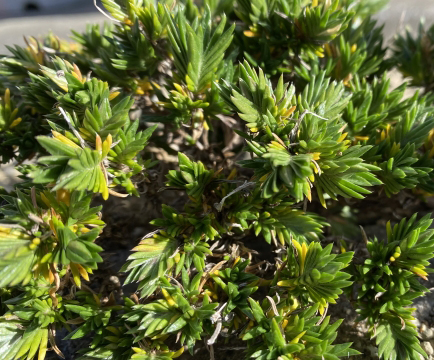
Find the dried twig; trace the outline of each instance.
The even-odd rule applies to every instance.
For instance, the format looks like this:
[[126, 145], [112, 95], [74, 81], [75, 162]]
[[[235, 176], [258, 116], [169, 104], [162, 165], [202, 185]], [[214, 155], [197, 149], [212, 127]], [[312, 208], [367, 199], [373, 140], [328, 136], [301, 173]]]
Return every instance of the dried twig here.
[[71, 122], [71, 121], [66, 113], [62, 107], [59, 107], [59, 109], [61, 113], [68, 125], [71, 130], [80, 142], [82, 148], [86, 148], [86, 144], [84, 140], [79, 133], [75, 128]]
[[207, 345], [213, 345], [216, 341], [217, 338], [221, 331], [222, 327], [222, 323], [223, 319], [222, 318], [221, 313], [227, 305], [227, 303], [225, 303], [210, 317], [211, 322], [216, 324], [216, 327], [213, 334], [207, 342]]
[[242, 190], [256, 185], [256, 183], [254, 182], [249, 182], [245, 181], [244, 184], [241, 185], [232, 191], [231, 192], [221, 199], [220, 203], [215, 203], [214, 206], [219, 212], [222, 210], [225, 200], [229, 197]]
[[310, 111], [306, 110], [302, 112], [296, 123], [294, 127], [291, 131], [289, 135], [289, 138], [291, 143], [294, 142], [295, 139], [300, 126], [302, 121], [307, 114], [309, 114], [324, 120], [328, 120], [329, 119], [320, 116]]
[[106, 17], [111, 20], [119, 23], [123, 23], [121, 21], [116, 19], [105, 13], [103, 9], [100, 8], [97, 4], [97, 0], [94, 0], [94, 5], [99, 12]]

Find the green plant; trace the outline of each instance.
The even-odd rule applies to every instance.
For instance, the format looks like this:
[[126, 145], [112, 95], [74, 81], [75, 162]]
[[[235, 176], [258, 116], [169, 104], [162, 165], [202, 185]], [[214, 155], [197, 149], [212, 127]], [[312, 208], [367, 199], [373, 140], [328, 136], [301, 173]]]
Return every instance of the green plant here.
[[430, 259], [433, 257], [434, 243], [434, 230], [428, 228], [433, 221], [426, 216], [416, 222], [417, 213], [408, 220], [404, 219], [392, 228], [389, 222], [387, 226], [387, 242], [382, 242], [375, 239], [367, 244], [370, 257], [365, 260], [363, 265], [358, 266], [356, 278], [361, 283], [361, 289], [358, 296], [360, 319], [366, 319], [373, 330], [377, 345], [379, 345], [379, 355], [388, 358], [412, 358], [424, 353], [418, 342], [415, 326], [411, 322], [412, 318], [412, 309], [407, 306], [412, 304], [412, 300], [429, 290], [416, 280], [416, 276], [426, 279]]
[[[206, 349], [212, 359], [225, 358], [222, 348], [230, 346], [238, 356], [256, 360], [335, 359], [357, 355], [366, 350], [341, 340], [338, 330], [344, 319], [332, 321], [333, 305], [344, 297], [348, 298], [375, 340], [380, 359], [416, 359], [426, 355], [418, 341], [411, 303], [428, 290], [419, 280], [427, 278], [434, 252], [430, 215], [405, 217], [399, 212], [397, 225], [387, 224], [387, 240], [369, 239], [354, 229], [363, 216], [356, 211], [378, 197], [374, 210], [378, 215], [393, 201], [405, 196], [421, 204], [433, 194], [434, 118], [430, 46], [433, 31], [420, 28], [418, 36], [396, 37], [393, 58], [387, 59], [381, 29], [370, 17], [386, 3], [382, 0], [360, 2], [349, 0], [210, 0], [197, 5], [192, 1], [102, 0], [106, 12], [114, 24], [88, 26], [83, 34], [74, 31], [70, 44], [50, 34], [41, 40], [30, 38], [25, 47], [9, 47], [10, 54], [0, 58], [0, 162], [18, 161], [21, 180], [11, 192], [1, 191], [0, 230], [0, 358], [9, 360], [45, 358], [49, 348], [62, 357], [63, 343], [87, 343], [70, 358], [163, 360], [196, 357], [196, 349]], [[110, 250], [119, 251], [126, 242], [131, 253], [116, 274], [125, 274], [125, 292], [112, 291], [99, 279], [107, 277]], [[395, 67], [411, 79], [409, 85], [423, 87], [424, 92], [405, 98], [406, 82], [391, 91], [388, 71]], [[152, 211], [122, 211], [132, 196], [138, 197], [141, 204], [151, 204]], [[137, 229], [144, 235], [136, 245]]]

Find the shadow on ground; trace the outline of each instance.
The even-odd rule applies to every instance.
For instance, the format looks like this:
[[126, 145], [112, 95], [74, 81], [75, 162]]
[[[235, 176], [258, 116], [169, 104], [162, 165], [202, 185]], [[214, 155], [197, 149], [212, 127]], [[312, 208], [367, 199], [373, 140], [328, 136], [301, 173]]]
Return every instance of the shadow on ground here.
[[[24, 7], [23, 11], [15, 12], [8, 12], [6, 11], [0, 12], [0, 20], [4, 19], [13, 18], [20, 18], [24, 21], [26, 17], [54, 16], [59, 15], [80, 15], [78, 14], [97, 12], [92, 0], [70, 0], [63, 4], [61, 0], [59, 0], [58, 3], [52, 6], [41, 6], [36, 2], [29, 1], [28, 5]], [[6, 1], [12, 1], [10, 0], [3, 0]]]

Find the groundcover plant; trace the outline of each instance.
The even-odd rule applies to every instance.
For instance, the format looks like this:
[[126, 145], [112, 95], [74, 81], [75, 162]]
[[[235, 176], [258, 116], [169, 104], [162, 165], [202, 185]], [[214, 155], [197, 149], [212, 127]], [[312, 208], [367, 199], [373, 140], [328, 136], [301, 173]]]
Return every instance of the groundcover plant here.
[[[28, 37], [26, 46], [9, 47], [9, 54], [0, 58], [0, 162], [17, 161], [22, 180], [10, 193], [3, 190], [0, 214], [0, 354], [1, 360], [54, 358], [167, 360], [172, 359], [333, 359], [366, 356], [367, 349], [344, 341], [339, 330], [346, 313], [335, 311], [341, 319], [329, 315], [346, 298], [367, 326], [366, 339], [376, 345], [381, 359], [419, 359], [428, 356], [420, 346], [411, 306], [415, 298], [426, 294], [430, 260], [434, 255], [434, 231], [424, 205], [434, 191], [434, 27], [396, 37], [389, 49], [383, 45], [382, 28], [370, 16], [386, 4], [381, 0], [205, 0], [198, 5], [189, 0], [103, 0], [100, 9], [109, 19], [105, 26], [89, 26], [84, 33], [73, 32], [72, 41], [64, 41], [51, 34], [41, 39]], [[365, 211], [373, 212], [383, 226], [371, 236], [358, 227]], [[406, 82], [392, 90], [388, 73], [397, 68], [418, 91], [405, 96]], [[423, 214], [399, 212], [403, 197], [416, 201]], [[112, 288], [101, 280], [111, 275], [125, 286]], [[122, 267], [113, 258], [113, 252], [121, 255]]]

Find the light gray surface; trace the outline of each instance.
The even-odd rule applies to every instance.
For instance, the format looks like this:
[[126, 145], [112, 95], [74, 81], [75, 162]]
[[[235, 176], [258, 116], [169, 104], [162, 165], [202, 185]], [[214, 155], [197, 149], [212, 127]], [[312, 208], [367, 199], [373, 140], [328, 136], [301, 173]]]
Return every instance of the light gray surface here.
[[402, 31], [408, 24], [414, 29], [418, 27], [420, 19], [424, 17], [427, 25], [434, 23], [434, 0], [390, 0], [388, 6], [375, 16], [379, 22], [385, 24], [384, 31], [386, 38], [391, 38], [398, 31]]
[[19, 18], [3, 20], [0, 23], [0, 51], [4, 54], [6, 50], [5, 45], [11, 45], [15, 44], [20, 45], [24, 45], [23, 36], [38, 36], [46, 34], [51, 30], [56, 35], [63, 39], [67, 39], [71, 33], [71, 29], [79, 31], [85, 29], [86, 24], [91, 23], [103, 22], [102, 16], [92, 14], [68, 15], [62, 15], [37, 17]]
[[16, 183], [20, 179], [16, 177], [20, 174], [15, 170], [14, 165], [14, 164], [8, 164], [4, 165], [0, 165], [0, 187], [4, 187], [7, 191], [9, 191], [13, 190], [13, 187]]
[[23, 36], [35, 36], [47, 34], [51, 29], [59, 38], [67, 39], [71, 33], [71, 29], [78, 31], [83, 31], [88, 23], [103, 23], [106, 18], [95, 9], [92, 0], [78, 0], [77, 2], [43, 11], [32, 13], [32, 16], [22, 17], [13, 17], [0, 20], [0, 53], [4, 53], [6, 49], [4, 45], [9, 45], [13, 44], [24, 45]]

